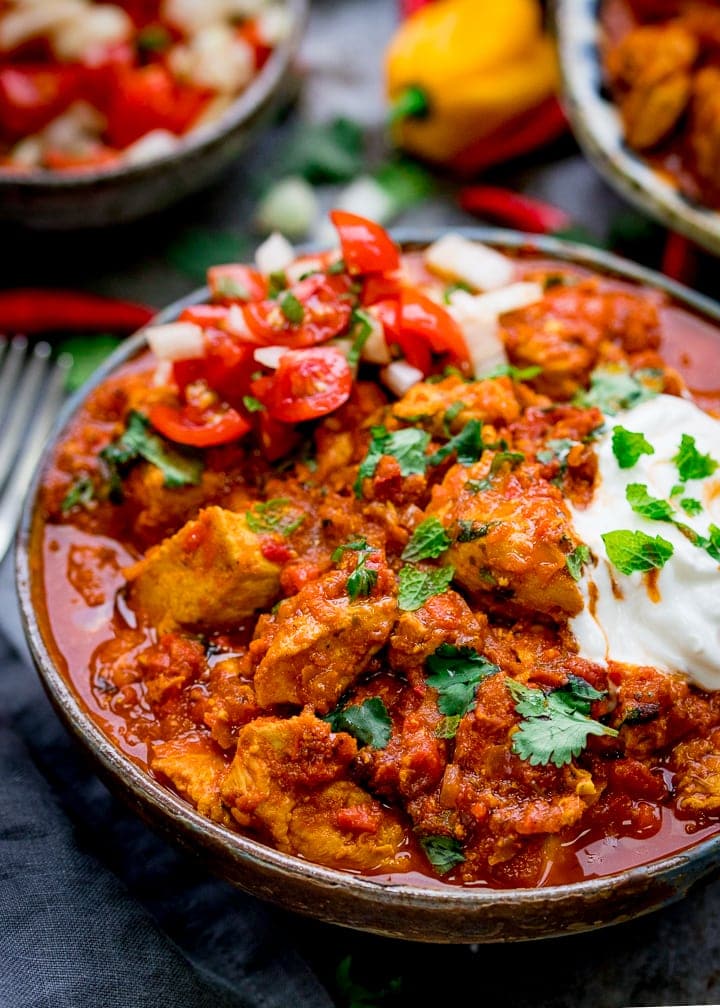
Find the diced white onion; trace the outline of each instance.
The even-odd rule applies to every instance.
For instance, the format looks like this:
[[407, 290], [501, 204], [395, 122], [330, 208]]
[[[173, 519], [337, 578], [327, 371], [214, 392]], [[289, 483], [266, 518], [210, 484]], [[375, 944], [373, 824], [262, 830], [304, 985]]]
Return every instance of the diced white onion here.
[[295, 257], [295, 252], [292, 246], [285, 237], [277, 232], [273, 232], [257, 249], [255, 255], [255, 260], [257, 267], [261, 272], [269, 274], [283, 272], [293, 261]]
[[[542, 286], [535, 282], [518, 282], [475, 297], [477, 307], [494, 314], [500, 316], [508, 312], [520, 310], [542, 300], [544, 293]], [[450, 296], [451, 305], [456, 295], [468, 292], [456, 291]]]
[[384, 326], [373, 310], [374, 305], [365, 310], [372, 325], [371, 332], [364, 344], [361, 353], [361, 358], [368, 362], [381, 365], [390, 363], [391, 358], [386, 340]]
[[131, 38], [134, 30], [132, 21], [126, 12], [114, 4], [102, 4], [88, 6], [79, 15], [56, 26], [52, 31], [51, 42], [54, 54], [60, 59], [66, 61], [79, 60], [94, 49], [124, 42]]
[[142, 164], [161, 157], [173, 152], [177, 146], [178, 138], [168, 130], [162, 129], [155, 129], [144, 135], [128, 147], [123, 150], [123, 157], [126, 164]]
[[256, 221], [259, 229], [264, 232], [278, 231], [291, 238], [300, 239], [309, 233], [319, 213], [318, 200], [314, 190], [306, 180], [298, 176], [290, 176], [279, 181], [270, 188], [260, 202], [257, 210]]
[[425, 262], [429, 269], [445, 278], [464, 283], [476, 290], [490, 291], [509, 285], [515, 277], [515, 267], [512, 260], [498, 252], [478, 242], [471, 241], [458, 234], [450, 233], [430, 245], [425, 253]]
[[158, 364], [154, 372], [152, 382], [155, 387], [163, 387], [171, 383], [173, 373], [172, 362], [168, 360], [161, 360]]
[[227, 316], [222, 323], [222, 328], [231, 335], [241, 339], [243, 339], [251, 336], [251, 334], [241, 307], [237, 303], [230, 306]]
[[44, 152], [43, 136], [39, 134], [26, 137], [13, 147], [10, 152], [10, 160], [13, 165], [22, 168], [33, 168], [40, 167], [42, 163]]
[[370, 176], [358, 176], [339, 196], [334, 205], [342, 210], [360, 215], [381, 224], [388, 222], [394, 214], [395, 208], [394, 202], [378, 182]]
[[161, 11], [162, 19], [168, 21], [189, 35], [212, 23], [220, 22], [225, 16], [227, 5], [227, 0], [163, 0]]
[[43, 0], [42, 3], [22, 5], [13, 10], [3, 13], [0, 19], [0, 50], [8, 51], [34, 37], [47, 34], [65, 23], [86, 16], [89, 7], [84, 0]]
[[279, 365], [281, 357], [288, 351], [288, 347], [277, 345], [260, 347], [253, 352], [253, 357], [256, 362], [268, 368], [276, 369]]
[[335, 349], [347, 359], [351, 354], [353, 347], [353, 340], [348, 338], [335, 338], [325, 345], [330, 348]]
[[201, 358], [205, 353], [202, 327], [190, 322], [176, 322], [158, 326], [148, 327], [145, 331], [145, 335], [151, 350], [158, 359], [164, 361], [171, 361]]
[[63, 113], [48, 124], [42, 132], [42, 136], [45, 144], [63, 151], [72, 152], [79, 149], [89, 141], [96, 141], [104, 129], [106, 124], [105, 117], [91, 105], [83, 101], [76, 101]]
[[292, 24], [292, 17], [288, 8], [274, 3], [261, 11], [258, 18], [257, 27], [257, 32], [260, 39], [266, 46], [274, 47], [288, 37]]
[[239, 18], [250, 18], [259, 15], [267, 6], [268, 0], [224, 0], [225, 12], [226, 16], [234, 19]]
[[295, 284], [305, 275], [314, 271], [321, 271], [326, 268], [325, 263], [322, 258], [315, 256], [301, 256], [288, 266], [285, 271], [286, 278], [289, 285]]
[[203, 27], [196, 32], [185, 46], [176, 46], [169, 57], [172, 70], [179, 76], [198, 86], [221, 92], [236, 92], [246, 86], [254, 76], [255, 58], [253, 47], [244, 39], [238, 36], [229, 24], [213, 23]]
[[396, 360], [381, 370], [380, 375], [382, 381], [395, 395], [402, 396], [413, 386], [423, 380], [424, 376], [422, 371], [412, 366], [403, 360]]
[[507, 363], [507, 357], [501, 337], [497, 314], [477, 304], [483, 299], [462, 291], [453, 292], [449, 310], [462, 329], [469, 351], [474, 374], [479, 375], [492, 370], [496, 367]]

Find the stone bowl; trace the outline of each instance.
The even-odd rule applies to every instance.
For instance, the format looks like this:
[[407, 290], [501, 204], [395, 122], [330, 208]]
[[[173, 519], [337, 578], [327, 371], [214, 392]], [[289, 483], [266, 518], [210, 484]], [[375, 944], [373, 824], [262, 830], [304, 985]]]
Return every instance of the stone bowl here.
[[[332, 869], [283, 853], [208, 820], [124, 755], [95, 723], [52, 657], [53, 645], [41, 627], [33, 598], [39, 573], [30, 548], [39, 485], [57, 442], [84, 398], [116, 368], [146, 346], [142, 330], [123, 344], [67, 403], [53, 429], [26, 498], [17, 541], [16, 567], [17, 585], [26, 636], [38, 672], [57, 713], [112, 791], [157, 831], [198, 858], [214, 873], [244, 890], [296, 912], [344, 926], [405, 939], [441, 943], [517, 941], [575, 933], [628, 920], [681, 899], [695, 884], [720, 868], [720, 836], [711, 837], [675, 855], [612, 875], [571, 884], [537, 889], [496, 890], [418, 882], [416, 875], [407, 885]], [[521, 249], [593, 269], [599, 273], [648, 285], [669, 295], [676, 303], [720, 328], [720, 305], [655, 273], [607, 253], [576, 244], [493, 229], [465, 229], [466, 236], [506, 250]], [[155, 323], [174, 321], [185, 306], [205, 300], [208, 290], [200, 290], [162, 312]], [[421, 248], [438, 236], [407, 231], [396, 235], [406, 249]]]
[[308, 13], [308, 0], [284, 0], [292, 16], [292, 27], [287, 37], [275, 49], [257, 76], [219, 119], [191, 131], [180, 139], [172, 152], [141, 164], [112, 167], [98, 171], [66, 172], [36, 171], [23, 176], [0, 172], [0, 222], [21, 224], [34, 229], [61, 230], [102, 227], [128, 222], [163, 209], [211, 183], [240, 156], [290, 91], [291, 68], [301, 41]]

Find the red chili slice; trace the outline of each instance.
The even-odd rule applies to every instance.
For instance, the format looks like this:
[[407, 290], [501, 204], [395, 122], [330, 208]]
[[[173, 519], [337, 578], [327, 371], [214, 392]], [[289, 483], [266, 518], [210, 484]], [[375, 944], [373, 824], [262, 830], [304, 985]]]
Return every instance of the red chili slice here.
[[400, 264], [398, 248], [384, 229], [376, 223], [358, 215], [340, 210], [333, 210], [330, 217], [339, 235], [343, 258], [349, 272], [354, 275], [359, 274], [384, 273], [398, 269]]

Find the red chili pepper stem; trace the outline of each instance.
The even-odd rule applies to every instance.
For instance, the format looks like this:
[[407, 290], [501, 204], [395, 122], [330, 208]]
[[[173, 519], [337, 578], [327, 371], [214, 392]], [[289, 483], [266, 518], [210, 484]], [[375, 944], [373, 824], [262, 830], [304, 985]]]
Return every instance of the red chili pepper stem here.
[[144, 326], [153, 317], [154, 309], [134, 303], [75, 291], [25, 288], [0, 291], [0, 333], [15, 334], [34, 334], [57, 331], [85, 331], [132, 332]]

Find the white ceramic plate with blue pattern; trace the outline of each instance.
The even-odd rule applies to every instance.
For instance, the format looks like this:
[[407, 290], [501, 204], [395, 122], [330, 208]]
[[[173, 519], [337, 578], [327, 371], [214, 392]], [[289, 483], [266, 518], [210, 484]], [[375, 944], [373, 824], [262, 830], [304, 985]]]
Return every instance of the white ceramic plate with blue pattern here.
[[601, 173], [622, 195], [647, 213], [716, 254], [720, 255], [720, 214], [687, 198], [626, 145], [619, 113], [604, 91], [600, 47], [602, 28], [600, 22], [601, 0], [555, 0], [554, 12], [563, 82], [565, 106], [577, 139], [587, 156]]

